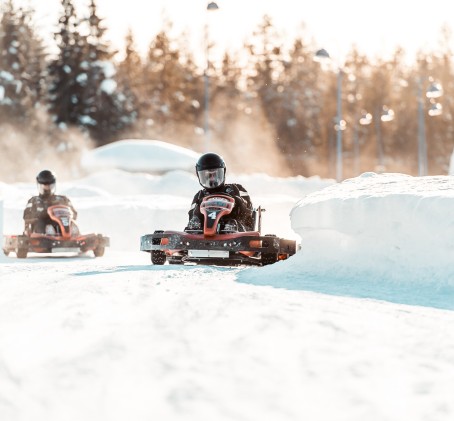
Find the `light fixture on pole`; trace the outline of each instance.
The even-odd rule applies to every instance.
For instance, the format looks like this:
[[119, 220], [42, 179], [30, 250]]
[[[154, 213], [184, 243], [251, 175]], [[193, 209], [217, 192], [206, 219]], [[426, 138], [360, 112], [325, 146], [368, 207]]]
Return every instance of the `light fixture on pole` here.
[[377, 142], [377, 160], [378, 158], [377, 172], [381, 173], [385, 171], [384, 154], [384, 146], [381, 127], [381, 122], [388, 122], [393, 120], [395, 115], [394, 111], [385, 105], [380, 109], [382, 110], [377, 110], [375, 121], [376, 132]]
[[[205, 27], [205, 38], [206, 64], [204, 74], [204, 126], [205, 148], [205, 152], [208, 152], [210, 147], [210, 135], [211, 137], [209, 126], [209, 79], [210, 59], [209, 54], [210, 46], [209, 35], [208, 16], [207, 21]], [[220, 9], [216, 2], [209, 2], [206, 8], [207, 12], [214, 11]]]
[[[427, 145], [426, 138], [425, 116], [424, 114], [425, 106], [423, 98], [423, 84], [424, 80], [421, 76], [418, 81], [418, 175], [423, 176], [427, 175], [428, 169]], [[438, 83], [433, 82], [432, 78], [429, 78], [430, 85], [426, 91], [426, 97], [430, 99], [431, 106], [428, 111], [429, 116], [436, 116], [442, 114], [442, 105], [438, 103], [434, 99], [441, 97], [443, 93], [442, 86]]]
[[[342, 181], [343, 175], [343, 147], [342, 132], [346, 127], [346, 122], [342, 118], [342, 82], [344, 73], [343, 69], [339, 67], [336, 67], [337, 79], [337, 91], [336, 95], [337, 99], [337, 111], [335, 123], [336, 137], [336, 179], [338, 182]], [[330, 56], [326, 49], [319, 49], [315, 54], [314, 60], [319, 62], [323, 62], [332, 61]]]
[[359, 117], [355, 122], [354, 131], [353, 145], [354, 149], [354, 174], [359, 176], [360, 170], [360, 146], [359, 129], [358, 122], [360, 126], [370, 125], [372, 121], [372, 114], [367, 112], [364, 109]]

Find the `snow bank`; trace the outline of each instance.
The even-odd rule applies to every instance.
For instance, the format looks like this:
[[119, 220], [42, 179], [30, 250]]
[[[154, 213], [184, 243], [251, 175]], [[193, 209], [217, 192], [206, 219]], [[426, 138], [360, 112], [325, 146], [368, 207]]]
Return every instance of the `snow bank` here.
[[342, 183], [314, 193], [300, 201], [292, 211], [292, 227], [301, 236], [305, 251], [310, 253], [316, 249], [331, 262], [344, 262], [343, 267], [366, 270], [373, 267], [379, 277], [397, 278], [445, 279], [454, 275], [454, 221], [452, 217], [452, 210], [454, 206], [454, 179], [447, 177], [414, 177], [398, 174], [381, 174], [367, 173], [358, 178], [346, 180]]
[[242, 281], [265, 284], [269, 284], [268, 280], [277, 279], [278, 272], [286, 274], [272, 284], [276, 286], [386, 299], [398, 302], [454, 308], [454, 220], [452, 216], [454, 205], [454, 178], [445, 176], [420, 178], [399, 174], [384, 174], [366, 173], [361, 176], [326, 188], [311, 194], [299, 201], [291, 213], [291, 226], [301, 237], [302, 250], [293, 258], [257, 273], [247, 273], [242, 276]]
[[87, 152], [82, 157], [81, 164], [84, 169], [90, 172], [109, 169], [120, 169], [128, 171], [156, 172], [163, 172], [173, 170], [192, 170], [200, 154], [193, 151], [177, 145], [157, 140], [126, 139], [102, 146]]

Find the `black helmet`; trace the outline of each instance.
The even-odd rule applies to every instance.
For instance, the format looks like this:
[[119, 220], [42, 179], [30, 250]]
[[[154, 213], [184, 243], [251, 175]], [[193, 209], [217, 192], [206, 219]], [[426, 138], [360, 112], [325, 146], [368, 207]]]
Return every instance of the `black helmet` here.
[[214, 189], [223, 185], [225, 181], [226, 166], [224, 161], [222, 157], [215, 153], [206, 153], [200, 157], [196, 164], [196, 170], [199, 181], [202, 187], [206, 188], [207, 190]]
[[53, 172], [49, 170], [43, 170], [37, 175], [36, 179], [40, 196], [48, 196], [55, 193], [56, 183], [56, 178]]
[[43, 170], [37, 175], [36, 179], [38, 183], [43, 184], [51, 184], [56, 183], [56, 178], [53, 172], [49, 170]]

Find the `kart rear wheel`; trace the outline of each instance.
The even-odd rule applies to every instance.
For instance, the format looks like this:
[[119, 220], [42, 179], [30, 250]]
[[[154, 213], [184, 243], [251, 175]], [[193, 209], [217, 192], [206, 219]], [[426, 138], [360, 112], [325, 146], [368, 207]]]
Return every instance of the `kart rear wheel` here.
[[262, 264], [263, 266], [272, 264], [277, 262], [278, 261], [278, 257], [277, 254], [273, 253], [263, 253], [261, 259]]
[[158, 250], [152, 250], [150, 254], [151, 254], [151, 260], [154, 265], [163, 265], [166, 261], [166, 255], [164, 251]]
[[18, 258], [26, 258], [28, 253], [28, 249], [20, 248], [18, 248], [16, 252], [17, 259]]
[[[278, 260], [278, 254], [276, 253], [262, 253], [261, 256], [261, 262], [263, 266], [272, 264], [277, 262]], [[276, 238], [277, 236], [273, 234], [266, 234], [265, 237]], [[268, 243], [267, 245], [265, 241], [263, 246], [268, 246]]]
[[3, 248], [3, 252], [5, 256], [9, 256], [10, 252], [8, 250], [4, 249]]

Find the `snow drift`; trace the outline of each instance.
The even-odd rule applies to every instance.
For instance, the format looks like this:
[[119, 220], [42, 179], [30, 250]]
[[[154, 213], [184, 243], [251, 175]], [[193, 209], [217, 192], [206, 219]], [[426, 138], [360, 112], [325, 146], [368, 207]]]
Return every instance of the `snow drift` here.
[[[300, 200], [291, 211], [291, 225], [301, 238], [301, 252], [287, 262], [262, 270], [260, 274], [246, 273], [241, 275], [242, 281], [340, 294], [386, 299], [392, 301], [454, 309], [454, 220], [452, 216], [454, 205], [454, 178], [445, 176], [433, 177], [413, 177], [401, 174], [384, 174], [366, 173], [361, 176], [326, 188], [313, 193]], [[284, 270], [291, 281], [282, 280], [276, 281], [276, 274]]]
[[111, 169], [118, 169], [127, 171], [160, 173], [172, 170], [189, 170], [193, 168], [199, 156], [196, 152], [174, 144], [157, 140], [125, 139], [102, 146], [86, 152], [82, 157], [81, 164], [84, 169], [90, 172]]

